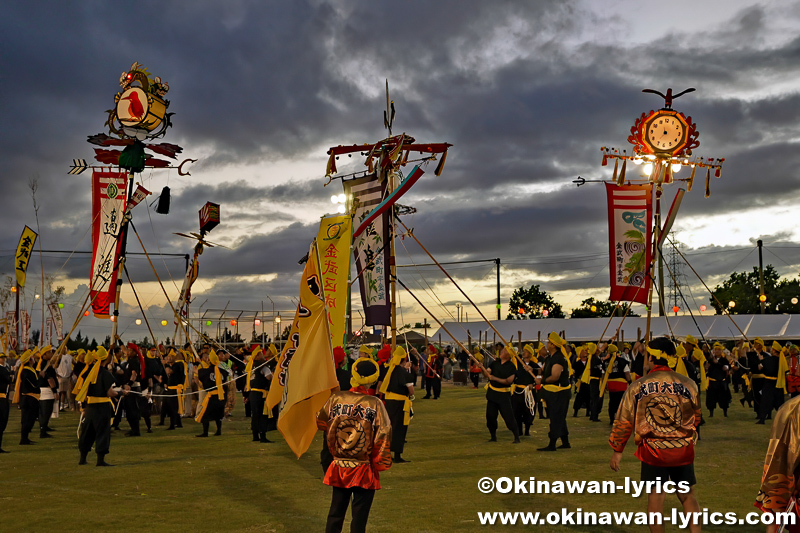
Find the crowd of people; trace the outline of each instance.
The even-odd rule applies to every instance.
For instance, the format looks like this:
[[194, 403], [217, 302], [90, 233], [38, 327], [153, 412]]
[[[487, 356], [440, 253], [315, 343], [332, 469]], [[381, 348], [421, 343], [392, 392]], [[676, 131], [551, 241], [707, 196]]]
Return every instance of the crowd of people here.
[[[612, 469], [618, 469], [622, 450], [635, 427], [643, 480], [662, 476], [694, 486], [693, 445], [703, 421], [700, 398], [704, 392], [707, 417], [720, 410], [725, 418], [735, 393], [741, 393], [740, 403], [753, 409], [758, 424], [764, 424], [783, 403], [786, 395], [800, 395], [800, 349], [793, 344], [738, 341], [728, 348], [720, 343], [700, 342], [690, 335], [675, 342], [666, 338], [631, 343], [615, 342], [571, 344], [553, 331], [544, 342], [521, 343], [519, 351], [510, 345], [475, 347], [472, 352], [429, 344], [423, 350], [364, 346], [349, 351], [337, 346], [333, 353], [339, 387], [317, 416], [318, 428], [326, 432], [320, 457], [326, 482], [334, 488], [328, 529], [339, 530], [352, 500], [354, 522], [365, 526], [375, 489], [380, 488], [378, 473], [396, 463], [409, 462], [403, 455], [418, 378], [426, 400], [442, 398], [442, 381], [452, 380], [455, 369], [470, 375], [474, 389], [486, 380], [486, 423], [492, 443], [497, 441], [498, 414], [518, 444], [527, 435], [536, 416], [549, 421], [548, 443], [537, 450], [547, 452], [571, 448], [567, 418], [583, 415], [599, 423], [605, 400], [611, 429]], [[218, 437], [240, 394], [251, 423], [253, 441], [268, 443], [267, 433], [276, 428], [278, 406], [268, 410], [266, 402], [278, 354], [275, 346], [215, 350], [210, 344], [143, 348], [117, 339], [108, 349], [68, 352], [57, 357], [51, 346], [0, 355], [0, 454], [11, 404], [20, 408], [20, 446], [36, 443], [30, 436], [38, 420], [39, 439], [53, 438], [52, 422], [58, 412], [71, 409], [81, 412], [78, 444], [81, 466], [94, 447], [98, 466], [107, 466], [111, 435], [125, 419], [128, 437], [139, 437], [160, 425], [172, 432], [183, 427], [182, 419], [193, 418], [203, 427], [198, 437], [209, 437], [212, 421]], [[663, 411], [671, 409], [682, 416], [665, 416], [663, 424], [680, 419], [679, 425], [666, 432], [652, 416], [643, 418], [642, 401]], [[697, 506], [693, 494], [681, 499], [687, 511]]]

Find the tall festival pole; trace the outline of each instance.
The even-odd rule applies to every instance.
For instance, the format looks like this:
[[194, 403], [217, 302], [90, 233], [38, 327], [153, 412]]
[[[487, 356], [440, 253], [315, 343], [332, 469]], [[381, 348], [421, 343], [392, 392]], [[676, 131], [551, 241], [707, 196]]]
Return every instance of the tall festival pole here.
[[[684, 191], [679, 190], [662, 227], [661, 199], [664, 185], [683, 181], [691, 192], [697, 168], [706, 168], [705, 198], [710, 197], [710, 175], [713, 168], [715, 177], [720, 177], [723, 158], [708, 158], [693, 156], [692, 152], [699, 144], [699, 132], [691, 117], [672, 109], [673, 100], [696, 89], [690, 88], [674, 95], [670, 87], [665, 95], [649, 88], [642, 91], [662, 96], [665, 104], [663, 108], [641, 114], [630, 131], [628, 142], [634, 146], [631, 156], [624, 150], [602, 147], [604, 167], [612, 158], [615, 162], [612, 180], [605, 185], [609, 196], [610, 263], [611, 277], [611, 300], [646, 303], [647, 317], [645, 337], [650, 338], [654, 284], [658, 283], [660, 288], [659, 303], [660, 315], [664, 315], [661, 246], [675, 219]], [[631, 179], [625, 174], [628, 161], [636, 165], [643, 165], [641, 175]], [[636, 199], [645, 190], [655, 195], [648, 198], [647, 209]], [[688, 178], [674, 178], [683, 166], [689, 166], [692, 172]], [[654, 199], [656, 208], [651, 221], [647, 216]], [[651, 250], [650, 260], [644, 264], [641, 254]], [[575, 182], [579, 187], [588, 181], [580, 177]], [[640, 297], [640, 290], [647, 286], [647, 293]], [[654, 279], [658, 260], [658, 280]], [[641, 235], [647, 227], [649, 235]], [[618, 173], [619, 160], [623, 165]], [[650, 192], [648, 186], [652, 186], [654, 191]]]

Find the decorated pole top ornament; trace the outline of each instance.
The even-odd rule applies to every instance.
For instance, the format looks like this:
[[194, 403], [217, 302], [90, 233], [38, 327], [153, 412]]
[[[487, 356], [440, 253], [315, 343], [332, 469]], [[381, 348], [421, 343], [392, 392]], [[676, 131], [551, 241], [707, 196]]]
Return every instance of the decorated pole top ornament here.
[[[187, 159], [176, 165], [155, 155], [161, 155], [175, 160], [183, 150], [180, 146], [168, 143], [146, 144], [142, 141], [153, 140], [164, 136], [168, 128], [172, 126], [171, 118], [174, 113], [167, 113], [170, 102], [164, 98], [169, 90], [169, 84], [162, 81], [160, 77], [152, 77], [144, 66], [135, 61], [128, 71], [122, 73], [119, 79], [120, 90], [114, 97], [115, 108], [107, 110], [106, 126], [113, 136], [103, 133], [88, 136], [88, 142], [100, 148], [94, 148], [96, 160], [102, 165], [117, 166], [132, 173], [140, 173], [146, 168], [176, 168], [180, 176], [191, 175], [188, 171], [183, 170], [184, 165], [198, 161]], [[159, 199], [158, 213], [167, 214], [169, 209], [169, 188], [165, 187]], [[91, 166], [82, 159], [74, 159], [69, 174], [79, 174]], [[124, 147], [120, 151], [115, 147]]]
[[[664, 107], [641, 114], [630, 129], [630, 134], [626, 140], [633, 146], [630, 155], [627, 149], [619, 149], [612, 147], [600, 147], [603, 153], [602, 166], [608, 165], [609, 160], [614, 159], [614, 168], [612, 180], [621, 186], [626, 183], [650, 183], [659, 188], [676, 180], [686, 182], [688, 191], [691, 191], [697, 168], [707, 168], [706, 177], [705, 198], [710, 197], [710, 177], [712, 169], [715, 177], [720, 178], [724, 158], [698, 157], [693, 152], [699, 145], [699, 130], [692, 118], [672, 108], [674, 99], [696, 90], [690, 87], [676, 94], [668, 87], [666, 94], [653, 89], [645, 89], [641, 92], [655, 94], [664, 99]], [[632, 178], [627, 173], [627, 161], [641, 166], [641, 174]], [[675, 174], [685, 166], [691, 167], [691, 172], [688, 178], [676, 178]], [[575, 182], [580, 186], [588, 180], [579, 177]], [[619, 161], [623, 163], [619, 169]]]
[[115, 107], [107, 111], [108, 115], [107, 125], [111, 133], [123, 138], [133, 138], [140, 141], [161, 137], [171, 125], [170, 118], [172, 114], [165, 113], [170, 104], [164, 97], [169, 90], [169, 84], [162, 81], [160, 77], [151, 78], [145, 67], [135, 61], [128, 72], [123, 72], [119, 80], [121, 91], [114, 96]]

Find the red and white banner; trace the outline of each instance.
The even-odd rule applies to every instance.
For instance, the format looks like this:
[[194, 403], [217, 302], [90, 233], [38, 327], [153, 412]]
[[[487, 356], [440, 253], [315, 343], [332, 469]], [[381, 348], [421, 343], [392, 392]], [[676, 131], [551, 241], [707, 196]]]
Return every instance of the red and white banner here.
[[610, 275], [611, 287], [610, 300], [635, 302], [646, 304], [650, 287], [649, 267], [652, 259], [652, 218], [653, 214], [652, 197], [652, 185], [626, 185], [622, 186], [606, 183], [608, 204], [610, 259]]
[[110, 304], [114, 300], [118, 262], [121, 246], [120, 234], [125, 211], [129, 177], [127, 172], [94, 171], [92, 181], [92, 237], [93, 255], [90, 282], [93, 314], [98, 318], [110, 318]]

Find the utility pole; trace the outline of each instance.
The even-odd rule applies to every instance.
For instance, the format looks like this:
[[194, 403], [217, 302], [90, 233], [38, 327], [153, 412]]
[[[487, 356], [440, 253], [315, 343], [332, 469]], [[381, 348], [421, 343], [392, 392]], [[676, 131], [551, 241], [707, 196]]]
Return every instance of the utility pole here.
[[765, 294], [764, 287], [764, 282], [763, 263], [762, 254], [763, 242], [760, 238], [757, 242], [758, 249], [759, 271], [759, 291], [760, 313], [763, 314], [765, 313], [765, 298], [763, 298]]

